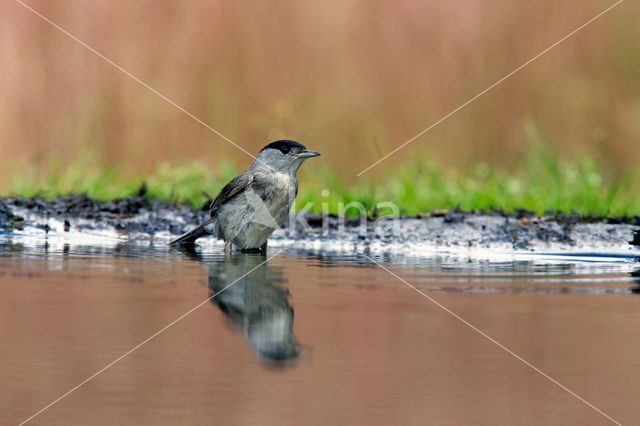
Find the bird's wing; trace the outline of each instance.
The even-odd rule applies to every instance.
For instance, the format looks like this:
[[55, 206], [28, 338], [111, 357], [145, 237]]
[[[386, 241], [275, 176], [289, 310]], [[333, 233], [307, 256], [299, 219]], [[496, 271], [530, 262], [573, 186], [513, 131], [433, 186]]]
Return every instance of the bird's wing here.
[[210, 205], [210, 212], [212, 216], [217, 210], [221, 206], [226, 202], [234, 197], [243, 191], [252, 183], [254, 179], [253, 175], [247, 172], [243, 172], [230, 181], [220, 192]]

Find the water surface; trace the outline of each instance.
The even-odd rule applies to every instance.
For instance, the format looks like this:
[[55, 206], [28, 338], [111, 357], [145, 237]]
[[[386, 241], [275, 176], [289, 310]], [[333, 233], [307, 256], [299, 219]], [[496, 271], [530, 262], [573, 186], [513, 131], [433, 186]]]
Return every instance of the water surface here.
[[[6, 239], [0, 241], [0, 383], [0, 424], [18, 424], [182, 315], [189, 314], [30, 421], [29, 424], [194, 424], [256, 425], [317, 424], [608, 424], [606, 418], [359, 253], [300, 252], [288, 249], [265, 262], [261, 256], [236, 254], [228, 259], [217, 250], [186, 252], [125, 244], [84, 246], [56, 241]], [[373, 259], [621, 423], [634, 425], [638, 418], [640, 298], [636, 293], [639, 266], [633, 258], [584, 253], [570, 256], [547, 255], [475, 256], [437, 254], [414, 258], [369, 254]]]

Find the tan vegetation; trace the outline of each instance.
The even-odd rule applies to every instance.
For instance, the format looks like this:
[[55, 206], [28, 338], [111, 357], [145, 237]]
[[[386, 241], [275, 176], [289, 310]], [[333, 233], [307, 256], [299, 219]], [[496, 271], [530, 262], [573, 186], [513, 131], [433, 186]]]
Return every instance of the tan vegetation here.
[[[491, 0], [425, 1], [210, 1], [104, 0], [87, 2], [33, 1], [28, 4], [251, 152], [273, 139], [285, 137], [299, 140], [324, 153], [323, 160], [309, 166], [308, 174], [327, 167], [351, 184], [370, 177], [354, 178], [356, 173], [603, 10], [614, 1], [590, 0], [500, 2]], [[18, 4], [10, 1], [0, 4], [0, 187], [7, 187], [10, 177], [28, 164], [44, 172], [53, 165], [59, 168], [81, 156], [92, 156], [98, 165], [117, 166], [127, 175], [151, 174], [161, 162], [196, 159], [215, 169], [223, 158], [229, 158], [242, 168], [250, 158]], [[522, 123], [533, 123], [544, 142], [563, 159], [585, 154], [601, 158], [606, 175], [629, 169], [640, 156], [640, 28], [637, 23], [640, 6], [631, 1], [624, 3], [407, 147], [371, 172], [377, 176], [412, 157], [440, 163], [445, 170], [455, 171], [480, 161], [512, 171], [518, 168], [529, 149]]]

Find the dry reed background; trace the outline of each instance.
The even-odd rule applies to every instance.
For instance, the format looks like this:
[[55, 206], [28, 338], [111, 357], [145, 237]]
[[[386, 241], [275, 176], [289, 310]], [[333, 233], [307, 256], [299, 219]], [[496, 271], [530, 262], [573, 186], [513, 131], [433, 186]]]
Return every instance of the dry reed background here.
[[[324, 153], [323, 160], [309, 165], [309, 173], [328, 167], [350, 183], [357, 182], [354, 174], [612, 4], [613, 0], [550, 0], [364, 1], [176, 1], [140, 0], [44, 1], [28, 0], [28, 4], [253, 153], [270, 140], [283, 137], [297, 139]], [[80, 155], [91, 155], [104, 166], [118, 165], [125, 174], [150, 173], [160, 162], [196, 159], [215, 168], [221, 158], [230, 158], [242, 167], [251, 159], [196, 122], [81, 47], [12, 0], [0, 4], [0, 188], [27, 163], [42, 169], [74, 161]], [[564, 159], [587, 153], [601, 159], [608, 174], [632, 167], [640, 154], [640, 5], [627, 1], [418, 140], [371, 172], [378, 175], [410, 157], [441, 163], [446, 170], [460, 170], [476, 160], [515, 170], [528, 150], [523, 128], [525, 120], [534, 124], [545, 142]]]

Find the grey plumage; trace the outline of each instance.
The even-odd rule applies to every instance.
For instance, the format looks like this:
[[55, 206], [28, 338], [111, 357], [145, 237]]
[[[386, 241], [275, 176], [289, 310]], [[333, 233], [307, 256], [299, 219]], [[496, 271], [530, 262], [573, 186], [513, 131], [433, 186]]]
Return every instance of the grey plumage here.
[[204, 235], [214, 235], [223, 239], [229, 249], [231, 244], [242, 250], [262, 248], [273, 231], [281, 226], [285, 221], [298, 190], [296, 172], [305, 159], [321, 154], [306, 149], [303, 145], [293, 141], [277, 141], [268, 145], [260, 151], [251, 167], [234, 178], [222, 189], [210, 206], [210, 219], [174, 240], [169, 244], [191, 244]]

